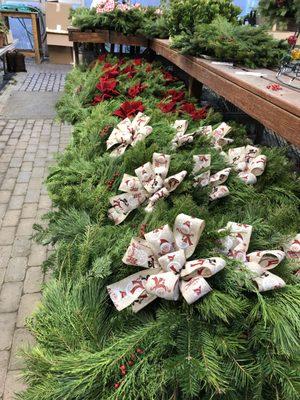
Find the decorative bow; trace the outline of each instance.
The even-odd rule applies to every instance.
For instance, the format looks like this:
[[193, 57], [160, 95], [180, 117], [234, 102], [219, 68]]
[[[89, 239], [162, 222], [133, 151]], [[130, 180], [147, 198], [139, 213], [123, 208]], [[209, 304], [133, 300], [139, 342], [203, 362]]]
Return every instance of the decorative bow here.
[[198, 243], [205, 225], [203, 220], [179, 213], [174, 224], [173, 233], [168, 224], [145, 234], [145, 239], [133, 238], [122, 260], [124, 264], [143, 267], [147, 270], [138, 272], [126, 278], [107, 287], [110, 296], [115, 306], [119, 311], [131, 305], [135, 313], [143, 308], [158, 297], [168, 300], [178, 300], [180, 292], [189, 305], [213, 290], [204, 278], [210, 277], [224, 268], [226, 263], [222, 258], [217, 257], [206, 259], [201, 259], [185, 262], [192, 255]]
[[229, 149], [228, 154], [226, 157], [228, 159], [229, 163], [233, 165], [235, 169], [239, 172], [238, 176], [247, 184], [254, 184], [258, 181], [256, 177], [262, 175], [265, 169], [267, 158], [265, 155], [261, 155], [261, 150], [254, 146], [249, 145], [237, 148]]
[[195, 136], [205, 135], [211, 138], [212, 143], [214, 147], [220, 150], [225, 144], [232, 143], [234, 139], [230, 139], [225, 137], [232, 128], [223, 121], [217, 128], [213, 130], [212, 126], [205, 126], [201, 127], [195, 131], [190, 133], [186, 133], [188, 126], [188, 120], [176, 120], [173, 126], [176, 132], [175, 136], [172, 141], [172, 148], [175, 149], [184, 145], [188, 143], [192, 143]]
[[152, 127], [147, 125], [151, 118], [147, 116], [140, 112], [139, 112], [132, 121], [128, 118], [126, 118], [119, 123], [116, 128], [114, 128], [109, 137], [106, 143], [107, 145], [107, 150], [116, 145], [119, 145], [111, 151], [111, 156], [119, 156], [123, 154], [128, 146], [130, 145], [134, 146], [137, 142], [143, 140], [152, 133]]
[[202, 154], [200, 155], [194, 155], [193, 160], [194, 164], [193, 173], [195, 175], [194, 180], [194, 186], [200, 186], [204, 187], [210, 185], [212, 186], [212, 190], [209, 197], [213, 200], [224, 197], [229, 195], [229, 191], [227, 187], [221, 184], [226, 182], [230, 173], [231, 168], [227, 168], [220, 171], [213, 175], [210, 175], [210, 171], [208, 170], [197, 175], [196, 174], [205, 169], [209, 168], [211, 164], [211, 154]]
[[241, 224], [229, 221], [225, 229], [230, 231], [230, 234], [226, 238], [221, 240], [223, 247], [222, 251], [229, 257], [242, 261], [247, 269], [251, 272], [253, 277], [252, 279], [256, 284], [260, 293], [261, 292], [281, 288], [285, 286], [283, 279], [276, 275], [269, 272], [269, 270], [275, 268], [285, 257], [285, 252], [278, 250], [274, 250], [258, 251], [247, 254], [252, 232], [252, 226], [245, 224]]
[[168, 196], [173, 191], [178, 187], [185, 177], [188, 171], [182, 171], [167, 178], [170, 162], [170, 155], [158, 153], [153, 153], [153, 159], [152, 163], [148, 162], [135, 170], [137, 177], [125, 174], [119, 187], [119, 190], [126, 193], [114, 196], [110, 199], [110, 203], [113, 207], [109, 209], [108, 214], [109, 218], [113, 220], [116, 225], [121, 223], [128, 215], [131, 211], [137, 208], [148, 199], [148, 206], [144, 209], [148, 212], [152, 211], [157, 201]]

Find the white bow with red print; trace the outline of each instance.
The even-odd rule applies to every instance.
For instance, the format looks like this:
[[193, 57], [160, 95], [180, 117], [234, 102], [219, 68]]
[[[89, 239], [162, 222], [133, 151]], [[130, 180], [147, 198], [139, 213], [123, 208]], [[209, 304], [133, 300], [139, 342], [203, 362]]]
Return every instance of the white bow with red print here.
[[[206, 170], [210, 167], [211, 161], [211, 154], [202, 154], [200, 155], [194, 155], [193, 160], [194, 164], [193, 173], [195, 175], [194, 180], [194, 186], [199, 186], [203, 187], [211, 185], [212, 189], [209, 198], [213, 200], [227, 196], [229, 193], [227, 186], [223, 185], [227, 180], [231, 170], [231, 168], [227, 168], [222, 170], [218, 172], [213, 175], [210, 175], [210, 170]], [[204, 170], [206, 172], [200, 172]]]
[[254, 146], [247, 145], [242, 147], [237, 148], [229, 149], [228, 154], [224, 156], [228, 159], [229, 163], [233, 165], [235, 169], [239, 172], [238, 175], [245, 183], [250, 184], [254, 184], [258, 181], [256, 177], [262, 175], [265, 169], [267, 158], [265, 155], [261, 155], [261, 150]]
[[128, 146], [130, 145], [134, 146], [137, 142], [143, 140], [152, 133], [152, 127], [147, 125], [151, 118], [147, 116], [140, 112], [139, 112], [132, 121], [128, 118], [126, 118], [119, 123], [116, 128], [114, 128], [106, 142], [107, 150], [117, 145], [112, 151], [110, 155], [114, 157], [122, 155], [125, 151]]
[[233, 139], [227, 138], [225, 137], [232, 128], [223, 121], [215, 130], [210, 125], [201, 127], [195, 131], [190, 133], [186, 133], [188, 126], [188, 120], [176, 120], [173, 126], [176, 132], [175, 136], [172, 140], [172, 148], [175, 149], [184, 145], [188, 143], [193, 143], [194, 137], [202, 135], [207, 136], [211, 139], [213, 146], [219, 150], [225, 145], [233, 142]]
[[258, 251], [247, 254], [252, 232], [252, 226], [245, 224], [241, 224], [229, 221], [225, 229], [230, 231], [230, 233], [226, 238], [221, 240], [222, 246], [222, 252], [226, 254], [228, 257], [236, 259], [243, 262], [246, 268], [252, 273], [253, 279], [258, 288], [259, 292], [261, 292], [281, 288], [285, 286], [283, 279], [276, 275], [269, 272], [269, 270], [275, 268], [285, 257], [285, 252], [278, 250], [274, 250]]
[[205, 225], [203, 220], [180, 213], [176, 218], [173, 230], [167, 224], [144, 235], [146, 240], [139, 238], [133, 238], [122, 260], [125, 264], [147, 268], [143, 271], [140, 271], [126, 278], [107, 287], [110, 296], [115, 306], [119, 311], [131, 305], [135, 313], [143, 308], [158, 297], [168, 300], [178, 300], [180, 292], [189, 305], [213, 290], [204, 278], [210, 277], [224, 268], [226, 263], [223, 259], [218, 257], [186, 261], [193, 253], [198, 243]]
[[148, 199], [148, 203], [145, 209], [148, 213], [152, 211], [157, 201], [161, 199], [169, 196], [170, 192], [174, 191], [180, 184], [186, 176], [187, 171], [182, 171], [174, 175], [167, 178], [170, 162], [170, 155], [158, 153], [153, 153], [153, 159], [152, 163], [148, 162], [135, 170], [136, 176], [137, 177], [125, 174], [119, 187], [120, 191], [124, 192], [123, 194], [117, 195], [110, 199], [110, 203], [113, 207], [108, 210], [108, 217], [115, 222], [116, 225], [124, 221], [131, 211], [137, 208]]

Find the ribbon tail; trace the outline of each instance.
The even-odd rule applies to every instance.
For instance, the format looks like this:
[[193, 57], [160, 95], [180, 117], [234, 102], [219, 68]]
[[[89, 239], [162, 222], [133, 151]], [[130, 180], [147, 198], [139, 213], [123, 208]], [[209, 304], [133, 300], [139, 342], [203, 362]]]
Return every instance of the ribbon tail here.
[[111, 157], [117, 157], [122, 155], [126, 150], [128, 146], [127, 144], [122, 144], [120, 145], [113, 150], [111, 151], [110, 156]]
[[267, 271], [260, 276], [253, 279], [258, 288], [259, 292], [263, 292], [277, 289], [282, 288], [286, 285], [284, 280], [278, 276], [269, 272], [270, 271]]

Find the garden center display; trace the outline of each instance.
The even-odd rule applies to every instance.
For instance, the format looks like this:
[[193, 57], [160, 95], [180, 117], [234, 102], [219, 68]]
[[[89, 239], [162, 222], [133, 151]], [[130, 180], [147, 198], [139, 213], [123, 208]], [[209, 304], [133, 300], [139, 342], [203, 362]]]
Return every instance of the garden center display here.
[[[56, 208], [46, 216], [47, 227], [37, 226], [37, 239], [42, 243], [55, 245], [55, 249], [44, 265], [53, 272], [53, 278], [45, 289], [42, 305], [28, 323], [38, 342], [33, 349], [25, 351], [27, 389], [19, 398], [25, 400], [118, 400], [191, 400], [195, 399], [236, 400], [295, 400], [299, 398], [300, 384], [299, 350], [300, 316], [299, 262], [300, 258], [299, 231], [299, 179], [285, 155], [285, 149], [254, 146], [246, 134], [246, 127], [233, 121], [225, 121], [222, 115], [189, 95], [183, 82], [158, 62], [149, 62], [141, 58], [129, 59], [104, 54], [87, 68], [76, 68], [69, 74], [64, 93], [56, 107], [60, 118], [74, 125], [72, 140], [50, 171], [47, 182], [48, 191]], [[114, 218], [110, 210], [116, 198], [123, 204], [121, 221]], [[224, 187], [227, 196], [212, 196], [214, 189]]]

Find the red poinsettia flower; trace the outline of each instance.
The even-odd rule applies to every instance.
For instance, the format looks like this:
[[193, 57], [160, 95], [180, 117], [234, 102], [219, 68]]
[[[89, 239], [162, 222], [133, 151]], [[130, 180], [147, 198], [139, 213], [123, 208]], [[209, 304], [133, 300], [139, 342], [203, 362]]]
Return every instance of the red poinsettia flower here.
[[105, 61], [106, 57], [107, 57], [107, 53], [103, 53], [105, 54], [102, 54], [98, 56], [98, 60], [100, 63], [104, 61]]
[[192, 117], [192, 119], [196, 121], [201, 120], [206, 118], [207, 114], [207, 107], [202, 107], [204, 108], [201, 108], [191, 113], [190, 112], [190, 116]]
[[124, 74], [128, 74], [126, 75], [130, 78], [132, 78], [136, 75], [137, 71], [136, 71], [134, 66], [133, 65], [129, 65], [126, 67], [121, 71]]
[[143, 91], [147, 86], [146, 84], [139, 83], [135, 85], [128, 89], [128, 95], [130, 98], [134, 98], [135, 97]]
[[168, 113], [174, 111], [174, 110], [176, 107], [176, 102], [171, 101], [167, 103], [165, 102], [161, 102], [157, 105], [160, 110], [164, 113]]
[[174, 89], [170, 89], [166, 91], [165, 97], [171, 96], [172, 98], [172, 102], [179, 102], [183, 100], [185, 96], [185, 93], [182, 91]]
[[113, 114], [123, 119], [136, 115], [139, 112], [143, 112], [145, 108], [144, 107], [142, 102], [140, 101], [127, 101], [123, 103], [122, 103], [119, 109], [115, 110]]
[[180, 107], [180, 112], [190, 114], [196, 111], [196, 108], [194, 104], [192, 103], [183, 103]]
[[134, 59], [133, 62], [134, 65], [137, 66], [141, 65], [143, 60], [141, 59], [143, 58], [136, 58], [138, 59]]
[[109, 93], [105, 93], [101, 95], [96, 95], [93, 100], [92, 103], [92, 105], [95, 105], [99, 103], [112, 98], [112, 95], [108, 94]]
[[118, 83], [115, 79], [109, 79], [105, 77], [101, 77], [96, 87], [98, 90], [104, 93], [109, 93], [112, 95], [119, 95], [119, 93], [116, 89], [116, 87]]
[[177, 78], [173, 75], [167, 71], [164, 71], [163, 73], [165, 81], [165, 85], [167, 85], [176, 81], [177, 81]]

